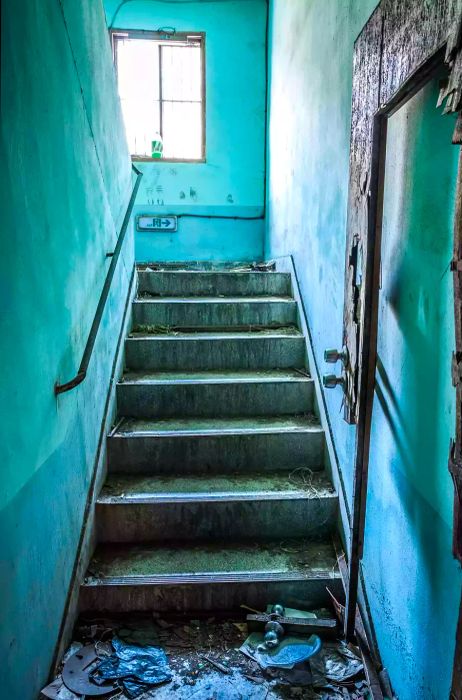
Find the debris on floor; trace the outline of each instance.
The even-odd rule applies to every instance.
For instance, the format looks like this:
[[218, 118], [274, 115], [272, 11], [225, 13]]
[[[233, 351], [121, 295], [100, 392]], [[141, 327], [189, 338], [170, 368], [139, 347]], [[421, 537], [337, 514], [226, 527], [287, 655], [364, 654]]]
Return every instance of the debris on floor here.
[[237, 262], [229, 263], [215, 263], [200, 261], [190, 261], [186, 266], [184, 262], [156, 263], [138, 263], [136, 267], [140, 270], [155, 271], [189, 271], [193, 270], [202, 271], [250, 272], [253, 271], [263, 272], [276, 271], [276, 261], [256, 261], [248, 263]]
[[[58, 677], [42, 691], [42, 697], [52, 700], [81, 700], [84, 694], [88, 700], [94, 697], [147, 700], [190, 700], [269, 700], [299, 698], [303, 700], [371, 700], [359, 651], [342, 641], [316, 635], [287, 633], [277, 635], [277, 644], [267, 646], [264, 627], [252, 632], [244, 620], [218, 613], [213, 617], [197, 616], [195, 620], [179, 615], [162, 616], [155, 613], [151, 616], [139, 614], [115, 618], [81, 619], [75, 630], [75, 640], [66, 655]], [[333, 619], [328, 611], [275, 610], [270, 605], [264, 614], [269, 618], [306, 620], [310, 625]], [[82, 687], [68, 681], [73, 690], [65, 682], [70, 664], [80, 661], [85, 665], [85, 658], [89, 662], [81, 675]], [[257, 611], [248, 611], [250, 618], [263, 615]]]
[[260, 633], [252, 633], [240, 648], [240, 651], [259, 664], [262, 669], [273, 668], [279, 668], [292, 669], [297, 665], [307, 660], [319, 652], [321, 648], [321, 639], [315, 635], [305, 639], [291, 636], [285, 637], [274, 647], [269, 647], [264, 635]]
[[155, 685], [171, 680], [172, 676], [165, 652], [161, 648], [154, 646], [139, 646], [125, 643], [115, 635], [111, 642], [115, 653], [103, 659], [90, 676], [93, 682], [101, 685], [109, 681], [119, 681], [129, 698], [137, 698]]

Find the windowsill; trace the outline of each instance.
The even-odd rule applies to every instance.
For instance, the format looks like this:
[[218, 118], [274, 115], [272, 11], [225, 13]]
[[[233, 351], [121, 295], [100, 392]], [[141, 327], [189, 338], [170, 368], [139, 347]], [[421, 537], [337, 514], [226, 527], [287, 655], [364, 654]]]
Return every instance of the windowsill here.
[[205, 157], [200, 159], [194, 159], [160, 158], [154, 158], [147, 156], [130, 155], [133, 162], [138, 162], [169, 163], [205, 163], [206, 161]]

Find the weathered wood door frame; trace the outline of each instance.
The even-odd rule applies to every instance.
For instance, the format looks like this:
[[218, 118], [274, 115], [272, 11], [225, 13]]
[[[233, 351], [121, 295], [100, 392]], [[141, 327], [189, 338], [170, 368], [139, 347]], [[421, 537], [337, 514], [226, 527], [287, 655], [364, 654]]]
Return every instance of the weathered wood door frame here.
[[[447, 70], [447, 79], [442, 86], [438, 105], [445, 103], [444, 112], [459, 112], [453, 143], [462, 144], [462, 8], [459, 0], [382, 0], [355, 43], [353, 87], [344, 323], [344, 344], [346, 348], [345, 381], [345, 420], [357, 424], [352, 516], [350, 526], [349, 581], [344, 629], [349, 638], [354, 634], [360, 566], [363, 551], [372, 411], [375, 385], [384, 175], [386, 152], [387, 120], [443, 68]], [[453, 261], [456, 340], [453, 368], [453, 380], [457, 390], [456, 439], [451, 446], [449, 466], [455, 484], [454, 530], [454, 554], [462, 561], [462, 222], [462, 157], [459, 161], [457, 202], [454, 225], [454, 257]], [[462, 700], [462, 611], [459, 615], [452, 693], [452, 700]]]

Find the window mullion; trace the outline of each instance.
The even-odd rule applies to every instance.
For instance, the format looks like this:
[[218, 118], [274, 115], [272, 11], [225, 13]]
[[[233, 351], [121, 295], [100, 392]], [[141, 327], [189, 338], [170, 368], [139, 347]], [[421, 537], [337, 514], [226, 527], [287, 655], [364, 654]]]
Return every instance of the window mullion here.
[[160, 134], [163, 140], [163, 96], [162, 73], [162, 46], [161, 44], [158, 45], [159, 57], [158, 55], [159, 76], [159, 124]]

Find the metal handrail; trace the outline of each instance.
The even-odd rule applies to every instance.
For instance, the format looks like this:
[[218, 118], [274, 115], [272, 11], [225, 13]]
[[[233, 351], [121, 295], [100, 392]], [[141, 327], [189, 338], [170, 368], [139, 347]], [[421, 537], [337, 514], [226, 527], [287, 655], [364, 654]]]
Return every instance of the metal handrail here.
[[102, 317], [112, 281], [128, 226], [141, 179], [143, 173], [132, 164], [132, 169], [137, 175], [130, 199], [122, 224], [119, 236], [113, 253], [110, 253], [106, 256], [111, 257], [111, 261], [92, 324], [79, 368], [77, 373], [72, 379], [67, 382], [62, 384], [56, 382], [54, 388], [55, 396], [64, 393], [74, 388], [84, 381], [86, 375]]

